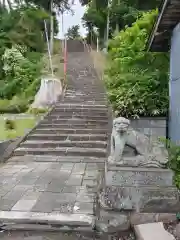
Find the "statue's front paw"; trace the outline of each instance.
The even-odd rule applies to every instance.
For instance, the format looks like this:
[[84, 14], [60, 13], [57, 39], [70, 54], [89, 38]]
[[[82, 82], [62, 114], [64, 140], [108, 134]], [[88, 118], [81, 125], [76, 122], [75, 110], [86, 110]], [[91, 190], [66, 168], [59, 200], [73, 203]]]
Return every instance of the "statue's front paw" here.
[[109, 164], [113, 164], [114, 162], [114, 160], [112, 156], [109, 156], [108, 158], [108, 162]]

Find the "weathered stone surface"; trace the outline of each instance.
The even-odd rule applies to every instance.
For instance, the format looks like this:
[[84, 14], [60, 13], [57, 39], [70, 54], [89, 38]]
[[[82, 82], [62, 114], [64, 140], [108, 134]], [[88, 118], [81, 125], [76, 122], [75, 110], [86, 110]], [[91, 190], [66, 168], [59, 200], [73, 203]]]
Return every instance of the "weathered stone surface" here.
[[108, 233], [113, 233], [117, 232], [126, 231], [130, 228], [130, 223], [128, 219], [127, 215], [114, 212], [101, 210], [100, 213], [100, 217], [97, 221], [96, 219], [96, 227], [98, 231]]
[[175, 228], [175, 229], [174, 233], [177, 238], [180, 238], [180, 223], [178, 223]]
[[151, 185], [152, 186], [172, 186], [172, 182], [173, 174], [171, 170], [163, 169], [143, 168], [113, 167], [109, 167], [106, 173], [106, 186], [117, 186], [121, 187], [128, 186], [134, 186], [134, 187]]
[[142, 224], [148, 223], [159, 222], [167, 223], [174, 222], [177, 220], [176, 213], [132, 213], [130, 216], [130, 222], [131, 226]]
[[158, 212], [156, 213], [165, 212], [177, 212], [180, 207], [179, 196], [176, 188], [158, 187], [136, 187], [130, 186], [132, 187], [107, 187], [101, 192], [100, 197], [100, 203], [103, 208], [118, 210], [134, 210], [137, 212]]
[[[121, 117], [114, 119], [112, 132], [111, 137], [111, 152], [108, 161], [111, 164], [134, 166], [158, 167], [164, 167], [168, 160], [168, 153], [164, 145], [157, 140], [150, 141], [152, 140], [144, 134], [129, 128], [130, 122], [129, 120]], [[130, 154], [126, 154], [125, 147], [128, 147], [130, 151]]]
[[159, 223], [153, 223], [138, 225], [134, 226], [134, 228], [137, 238], [143, 240], [150, 240], [154, 239], [163, 240], [175, 240], [175, 237], [165, 230], [162, 222], [157, 222]]
[[52, 213], [29, 212], [7, 211], [0, 211], [0, 221], [13, 222], [18, 223], [16, 222], [22, 223], [37, 222], [42, 223], [57, 224], [64, 225], [68, 225], [73, 226], [71, 225], [80, 226], [89, 226], [94, 227], [95, 223], [95, 221], [94, 217], [89, 215], [83, 214], [57, 214], [56, 212]]

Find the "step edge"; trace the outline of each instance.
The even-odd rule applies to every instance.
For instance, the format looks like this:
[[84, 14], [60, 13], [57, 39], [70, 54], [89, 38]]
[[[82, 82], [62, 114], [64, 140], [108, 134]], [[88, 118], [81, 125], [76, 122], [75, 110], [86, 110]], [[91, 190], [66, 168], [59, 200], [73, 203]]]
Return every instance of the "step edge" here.
[[95, 225], [95, 218], [93, 215], [85, 214], [81, 214], [77, 213], [73, 214], [68, 214], [60, 213], [62, 214], [52, 213], [32, 212], [9, 211], [0, 211], [0, 222], [16, 222], [21, 223], [19, 222], [26, 223], [39, 223], [54, 224], [70, 226], [76, 225], [79, 226], [90, 226], [93, 228]]

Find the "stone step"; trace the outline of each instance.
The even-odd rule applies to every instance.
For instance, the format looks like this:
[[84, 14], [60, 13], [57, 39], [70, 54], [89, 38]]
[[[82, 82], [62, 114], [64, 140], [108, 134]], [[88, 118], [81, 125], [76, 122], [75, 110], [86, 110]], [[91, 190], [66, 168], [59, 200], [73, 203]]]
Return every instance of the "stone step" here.
[[55, 106], [59, 108], [85, 108], [92, 109], [96, 108], [94, 109], [101, 108], [99, 109], [103, 108], [103, 109], [107, 107], [106, 105], [101, 105], [93, 104], [89, 103], [91, 104], [85, 104], [79, 103], [81, 104], [73, 103], [74, 102], [67, 104], [69, 103], [65, 103], [59, 102], [58, 104], [57, 102]]
[[[47, 224], [54, 226], [54, 228], [57, 227], [62, 227], [66, 226], [67, 231], [79, 230], [86, 231], [89, 227], [89, 230], [93, 230], [95, 225], [95, 217], [91, 215], [87, 214], [79, 214], [81, 213], [71, 214], [54, 212], [50, 213], [43, 212], [15, 211], [0, 211], [0, 222], [5, 223], [6, 226], [15, 224], [17, 223], [18, 225], [25, 224], [34, 224], [48, 227], [45, 229], [49, 229]], [[38, 235], [38, 237], [29, 237], [27, 240], [33, 239], [36, 240], [45, 238], [47, 237], [40, 237], [40, 239]], [[12, 239], [17, 240], [22, 240], [20, 239], [22, 238], [15, 239], [12, 236]], [[26, 239], [24, 234], [23, 238], [22, 239]], [[60, 238], [58, 237], [57, 239], [61, 239], [61, 236]], [[24, 226], [24, 230], [26, 229]], [[8, 240], [8, 238], [4, 238], [6, 239]], [[51, 238], [54, 239], [54, 237]], [[63, 232], [63, 227], [62, 230]], [[9, 232], [8, 235], [9, 237]]]
[[92, 96], [94, 95], [88, 96], [87, 94], [83, 95], [78, 95], [80, 96], [76, 95], [73, 95], [69, 94], [71, 95], [67, 95], [66, 94], [65, 99], [69, 99], [74, 100], [72, 99], [77, 100], [75, 99], [80, 100], [78, 99], [87, 100], [92, 100], [92, 99], [96, 101], [107, 101], [107, 98], [105, 97], [98, 97], [97, 95], [95, 96], [96, 95]]
[[19, 146], [29, 148], [50, 148], [67, 147], [71, 147], [88, 148], [105, 148], [107, 147], [107, 143], [103, 141], [68, 141], [54, 141], [40, 140], [36, 141], [30, 140], [28, 140], [24, 142]]
[[122, 187], [131, 186], [137, 187], [142, 186], [150, 186], [148, 185], [155, 186], [162, 186], [166, 187], [172, 186], [173, 171], [172, 173], [172, 171], [168, 169], [154, 168], [142, 168], [122, 167], [115, 167], [111, 166], [113, 167], [108, 167], [107, 178], [106, 177], [107, 181], [106, 183], [109, 187], [110, 185]]
[[77, 104], [85, 104], [83, 105], [90, 104], [94, 104], [103, 105], [107, 105], [108, 103], [108, 101], [100, 101], [95, 99], [94, 101], [87, 100], [83, 99], [71, 99], [63, 98], [65, 99], [61, 102], [63, 103], [63, 102], [67, 104], [71, 104], [73, 102]]
[[71, 134], [106, 134], [107, 132], [107, 130], [105, 129], [85, 129], [87, 128], [81, 129], [83, 128], [79, 129], [75, 129], [67, 128], [64, 129], [60, 128], [56, 128], [53, 127], [49, 128], [45, 128], [47, 129], [43, 128], [44, 129], [40, 128], [36, 128], [33, 132], [35, 132], [37, 134], [42, 134], [40, 133], [44, 134], [48, 133], [55, 134], [68, 134], [66, 135]]
[[30, 148], [20, 147], [16, 149], [15, 150], [13, 154], [14, 156], [31, 155], [49, 155], [54, 156], [52, 155], [59, 156], [82, 156], [99, 157], [106, 157], [107, 153], [105, 149], [97, 148], [82, 148], [74, 147], [68, 148], [64, 147], [54, 148]]
[[67, 147], [71, 147], [88, 148], [105, 148], [107, 147], [107, 143], [104, 141], [56, 141], [40, 140], [38, 141], [28, 140], [24, 142], [19, 146], [27, 148], [50, 148]]
[[98, 91], [94, 92], [96, 91], [90, 93], [86, 87], [87, 91], [85, 90], [83, 93], [79, 94], [66, 93], [65, 97], [73, 97], [71, 96], [79, 97], [83, 97], [92, 99], [93, 98], [106, 99], [107, 97], [107, 95], [103, 93], [99, 93]]
[[90, 120], [107, 120], [107, 116], [102, 116], [86, 115], [82, 115], [78, 114], [74, 115], [71, 113], [67, 113], [67, 114], [65, 113], [61, 115], [57, 113], [58, 114], [51, 114], [44, 118], [47, 119], [68, 119], [66, 118], [70, 119], [69, 118], [73, 120], [76, 119], [84, 119], [89, 121]]
[[83, 127], [83, 124], [87, 125], [96, 124], [98, 126], [107, 126], [108, 124], [108, 120], [97, 120], [99, 121], [88, 119], [71, 119], [73, 118], [67, 119], [69, 118], [61, 119], [48, 119], [46, 116], [41, 122], [41, 124], [48, 124], [46, 123], [50, 124], [51, 122], [51, 124], [55, 123], [60, 124], [71, 124], [75, 125], [76, 124], [82, 124]]
[[50, 123], [42, 123], [42, 121], [40, 125], [38, 125], [38, 129], [54, 128], [65, 129], [69, 128], [74, 129], [80, 129], [84, 128], [89, 129], [102, 129], [106, 130], [107, 133], [107, 129], [103, 126], [105, 125], [98, 124], [100, 125], [93, 124], [89, 125], [90, 124], [86, 125], [88, 124], [70, 124], [66, 123], [68, 124]]
[[107, 111], [107, 106], [99, 105], [100, 106], [96, 105], [98, 106], [94, 105], [84, 105], [80, 104], [82, 105], [74, 104], [63, 104], [57, 105], [56, 103], [55, 108], [55, 109], [59, 109], [60, 110], [64, 109], [67, 110], [67, 108], [70, 112], [71, 109], [79, 110], [78, 111], [80, 110], [91, 111]]
[[73, 113], [71, 112], [76, 113], [86, 113], [101, 114], [106, 114], [107, 116], [107, 108], [90, 108], [92, 109], [86, 108], [79, 108], [75, 107], [67, 108], [64, 107], [64, 108], [55, 107], [51, 112], [57, 112], [66, 113], [68, 112]]
[[74, 110], [68, 111], [64, 110], [66, 111], [60, 111], [56, 109], [53, 109], [50, 114], [49, 116], [68, 116], [66, 117], [72, 116], [76, 117], [76, 116], [80, 117], [79, 116], [83, 117], [83, 116], [92, 118], [91, 117], [91, 116], [106, 117], [106, 118], [108, 117], [108, 113], [106, 109], [106, 112], [96, 112], [88, 111], [90, 112], [79, 111]]
[[67, 140], [74, 141], [107, 141], [107, 135], [105, 134], [68, 134], [70, 135], [64, 134], [57, 135], [55, 134], [29, 134], [26, 139], [31, 140], [45, 140], [43, 139], [50, 140], [54, 140], [63, 141]]
[[23, 163], [30, 162], [50, 162], [69, 163], [90, 163], [89, 169], [95, 171], [93, 170], [101, 169], [99, 170], [104, 170], [104, 163], [106, 159], [106, 158], [93, 157], [81, 156], [60, 156], [42, 155], [24, 155], [22, 156], [12, 156], [8, 161], [9, 164], [11, 164], [23, 162]]

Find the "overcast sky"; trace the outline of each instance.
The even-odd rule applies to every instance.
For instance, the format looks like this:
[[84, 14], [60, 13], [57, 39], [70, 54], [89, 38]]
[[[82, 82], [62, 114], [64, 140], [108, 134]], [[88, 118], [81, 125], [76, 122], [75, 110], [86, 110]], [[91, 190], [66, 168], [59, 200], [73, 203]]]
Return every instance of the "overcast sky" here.
[[[79, 4], [79, 0], [75, 0], [75, 3], [73, 7], [72, 8], [74, 12], [74, 15], [73, 15], [70, 13], [64, 13], [64, 34], [66, 33], [68, 28], [74, 25], [80, 25], [80, 31], [82, 36], [84, 36], [86, 32], [82, 25], [81, 19], [85, 11], [85, 7], [82, 7], [80, 3]], [[60, 16], [58, 17], [59, 23], [59, 31], [58, 38], [63, 38], [62, 21], [62, 16]]]

